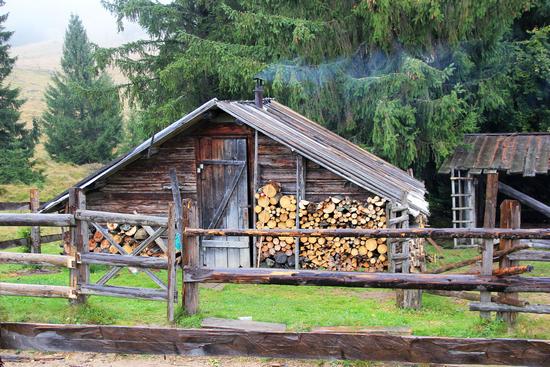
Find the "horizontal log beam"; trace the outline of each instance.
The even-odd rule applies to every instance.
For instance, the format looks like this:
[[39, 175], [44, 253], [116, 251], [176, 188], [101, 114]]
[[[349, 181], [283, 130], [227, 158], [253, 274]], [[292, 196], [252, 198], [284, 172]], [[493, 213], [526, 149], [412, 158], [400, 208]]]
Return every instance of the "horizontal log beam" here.
[[141, 268], [163, 269], [167, 269], [168, 263], [166, 258], [158, 257], [154, 257], [132, 256], [112, 254], [91, 253], [80, 254], [81, 261], [87, 264], [99, 264], [115, 266], [129, 266]]
[[73, 226], [76, 224], [73, 216], [69, 214], [52, 214], [30, 213], [21, 214], [19, 213], [0, 213], [0, 226], [45, 226], [54, 227]]
[[[426, 293], [439, 296], [450, 297], [472, 301], [480, 302], [480, 293], [467, 292], [463, 291], [448, 291], [432, 290], [428, 290], [424, 292]], [[497, 302], [504, 303], [520, 307], [528, 306], [528, 302], [521, 300], [506, 298], [502, 299], [502, 298], [496, 295], [491, 295], [491, 302]]]
[[83, 352], [133, 354], [170, 354], [194, 356], [198, 355], [209, 356], [223, 355], [234, 356], [251, 356], [269, 358], [336, 359], [351, 360], [386, 361], [417, 363], [468, 364], [516, 365], [545, 366], [550, 358], [550, 341], [527, 339], [454, 338], [379, 334], [292, 332], [273, 332], [205, 329], [189, 329], [117, 326], [2, 323], [0, 327], [0, 349], [35, 350], [47, 352]]
[[470, 311], [500, 312], [520, 312], [525, 313], [546, 314], [550, 314], [550, 305], [528, 305], [521, 307], [510, 305], [495, 303], [488, 303], [472, 302], [469, 306]]
[[520, 261], [539, 261], [550, 262], [550, 251], [525, 250], [520, 251], [508, 256], [509, 260]]
[[[31, 241], [30, 238], [21, 238], [15, 239], [10, 240], [0, 241], [0, 250], [10, 248], [24, 246], [29, 246]], [[51, 235], [45, 235], [40, 237], [40, 243], [44, 244], [45, 243], [49, 243], [62, 240], [62, 234], [53, 234]]]
[[165, 290], [142, 288], [125, 287], [117, 286], [95, 285], [83, 285], [81, 288], [80, 293], [86, 295], [96, 295], [129, 298], [153, 300], [166, 301], [167, 297], [167, 291]]
[[128, 214], [107, 212], [87, 210], [77, 210], [75, 217], [78, 219], [98, 223], [122, 223], [134, 225], [149, 226], [161, 226], [165, 227], [167, 224], [167, 218], [164, 217], [134, 214]]
[[550, 292], [550, 278], [538, 277], [521, 277], [517, 276], [503, 277], [458, 274], [378, 273], [317, 271], [313, 270], [261, 269], [252, 268], [225, 269], [185, 268], [184, 273], [184, 282], [219, 283], [258, 284], [329, 286], [413, 289], [460, 290], [492, 291], [505, 292]]
[[74, 293], [73, 288], [65, 286], [40, 285], [30, 284], [24, 284], [8, 283], [0, 282], [0, 295], [9, 296], [27, 296], [36, 297], [59, 298], [76, 298]]
[[550, 218], [550, 206], [547, 205], [535, 199], [528, 195], [523, 193], [516, 189], [501, 182], [498, 182], [498, 188], [499, 192], [517, 200], [523, 204]]
[[213, 229], [185, 228], [185, 235], [192, 236], [271, 236], [275, 237], [279, 236], [290, 237], [304, 236], [315, 237], [358, 237], [381, 238], [455, 238], [477, 238], [494, 239], [498, 238], [511, 239], [550, 239], [550, 228], [538, 229], [511, 229], [489, 228], [419, 228], [397, 229], [283, 229]]
[[74, 267], [74, 257], [63, 255], [40, 254], [32, 253], [22, 253], [4, 252], [0, 252], [0, 263], [18, 264], [31, 265], [54, 266], [63, 267], [67, 267], [71, 268]]

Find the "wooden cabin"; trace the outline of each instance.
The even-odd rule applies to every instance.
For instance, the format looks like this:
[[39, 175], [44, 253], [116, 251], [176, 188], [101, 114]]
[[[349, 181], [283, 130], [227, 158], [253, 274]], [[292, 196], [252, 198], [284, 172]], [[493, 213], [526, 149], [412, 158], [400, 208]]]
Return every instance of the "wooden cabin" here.
[[[259, 187], [270, 181], [281, 183], [282, 192], [292, 194], [301, 199], [320, 201], [334, 195], [362, 200], [376, 194], [413, 216], [428, 215], [424, 184], [405, 172], [272, 99], [265, 99], [260, 95], [253, 101], [221, 101], [214, 98], [151, 137], [129, 152], [103, 167], [75, 185], [85, 191], [88, 209], [105, 211], [161, 215], [166, 216], [168, 204], [173, 200], [170, 186], [169, 169], [176, 168], [182, 197], [197, 201], [201, 228], [253, 228], [255, 223], [253, 219], [254, 197]], [[202, 242], [201, 253], [205, 267], [248, 267], [252, 265], [253, 247], [249, 237], [227, 237]], [[45, 205], [42, 212], [63, 211], [69, 195], [65, 192]]]
[[[547, 226], [550, 222], [550, 194], [548, 189], [550, 185], [549, 171], [550, 167], [550, 133], [500, 133], [466, 134], [463, 141], [441, 167], [438, 173], [450, 175], [453, 227], [462, 228], [483, 227], [487, 175], [496, 175], [498, 180], [498, 198], [499, 202], [506, 198], [516, 199], [522, 203], [522, 226]], [[474, 240], [455, 240], [455, 245], [475, 245]]]

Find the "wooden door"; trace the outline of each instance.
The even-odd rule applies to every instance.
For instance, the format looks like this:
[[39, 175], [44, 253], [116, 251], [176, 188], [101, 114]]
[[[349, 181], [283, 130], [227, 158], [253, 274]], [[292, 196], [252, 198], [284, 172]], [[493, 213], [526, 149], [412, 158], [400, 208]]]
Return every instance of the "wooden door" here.
[[[199, 137], [198, 175], [201, 224], [203, 228], [248, 228], [248, 196], [247, 163], [247, 149], [246, 138], [212, 137]], [[207, 267], [226, 268], [251, 267], [249, 237], [239, 237], [211, 236], [202, 238], [201, 245], [201, 256], [203, 265]]]

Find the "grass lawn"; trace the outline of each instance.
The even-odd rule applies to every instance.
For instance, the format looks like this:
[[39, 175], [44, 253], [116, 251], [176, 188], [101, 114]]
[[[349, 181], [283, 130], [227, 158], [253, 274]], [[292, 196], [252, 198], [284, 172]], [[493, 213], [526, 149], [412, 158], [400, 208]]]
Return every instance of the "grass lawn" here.
[[[394, 296], [392, 290], [324, 287], [310, 287], [227, 284], [222, 289], [200, 288], [201, 313], [191, 317], [179, 312], [176, 323], [182, 327], [199, 327], [201, 319], [207, 317], [236, 318], [240, 316], [252, 316], [253, 320], [285, 323], [290, 330], [304, 331], [316, 326], [411, 326], [415, 335], [426, 335], [468, 337], [510, 337], [550, 339], [550, 315], [538, 315], [520, 314], [516, 330], [509, 332], [501, 322], [482, 322], [477, 313], [468, 311], [467, 301], [424, 294], [422, 311], [401, 310], [395, 307]], [[166, 325], [166, 303], [156, 301], [134, 300], [110, 297], [91, 296], [86, 306], [69, 306], [67, 300], [0, 296], [0, 321], [42, 322], [53, 323], [85, 323], [127, 325]], [[0, 281], [39, 284], [67, 285], [69, 277], [68, 270], [40, 273], [36, 267], [13, 265], [0, 265]], [[133, 274], [124, 268], [109, 284], [130, 286], [155, 287], [143, 273]], [[439, 257], [437, 266], [445, 262], [452, 262], [475, 255], [476, 249], [461, 250], [445, 250]], [[536, 263], [534, 275], [550, 275], [550, 264]], [[102, 266], [92, 266], [91, 277], [94, 282], [108, 269]], [[545, 295], [527, 295], [529, 300], [536, 299], [540, 303], [550, 303], [550, 298]], [[56, 253], [60, 250], [57, 244], [44, 245], [44, 252]], [[165, 272], [159, 271], [157, 275], [165, 279]]]

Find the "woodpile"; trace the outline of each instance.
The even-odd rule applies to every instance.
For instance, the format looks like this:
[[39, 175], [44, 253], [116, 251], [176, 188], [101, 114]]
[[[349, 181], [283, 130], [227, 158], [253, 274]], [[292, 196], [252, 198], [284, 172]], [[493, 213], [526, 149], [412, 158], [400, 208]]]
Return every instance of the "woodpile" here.
[[[300, 256], [302, 260], [302, 267], [308, 269], [323, 269], [343, 271], [352, 271], [359, 270], [372, 272], [385, 270], [388, 265], [388, 249], [385, 238], [376, 239], [345, 237], [301, 237], [300, 242]], [[367, 198], [367, 202], [363, 203], [348, 198], [330, 197], [319, 203], [314, 203], [304, 200], [299, 203], [300, 227], [307, 229], [328, 228], [332, 229], [341, 228], [386, 228], [386, 215], [385, 208], [386, 200], [377, 196]]]
[[[114, 241], [128, 253], [130, 253], [143, 241], [149, 237], [150, 233], [148, 233], [147, 228], [125, 224], [111, 223], [107, 223], [107, 229]], [[111, 244], [104, 236], [102, 233], [94, 228], [90, 228], [90, 237], [88, 243], [89, 252], [98, 253], [103, 253], [118, 254], [119, 252], [116, 247]], [[145, 248], [140, 254], [142, 256], [152, 256], [157, 257], [164, 256], [162, 249], [154, 242]]]
[[[291, 195], [282, 195], [280, 184], [273, 182], [269, 182], [258, 190], [255, 196], [256, 202], [255, 210], [257, 219], [256, 228], [283, 229], [289, 229], [296, 228], [297, 202], [295, 196]], [[260, 239], [257, 243], [258, 255], [258, 261], [261, 266], [284, 268], [294, 268], [296, 259], [294, 255], [295, 241], [293, 237], [273, 237], [269, 236]]]

